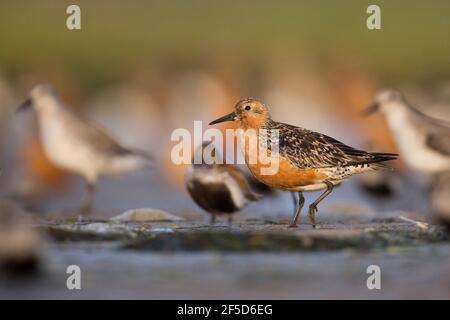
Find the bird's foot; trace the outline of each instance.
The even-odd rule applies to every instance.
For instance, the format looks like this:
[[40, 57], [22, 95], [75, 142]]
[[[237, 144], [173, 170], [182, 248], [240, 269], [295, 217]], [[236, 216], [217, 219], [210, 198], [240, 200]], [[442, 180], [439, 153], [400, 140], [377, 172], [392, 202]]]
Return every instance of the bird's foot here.
[[89, 214], [91, 211], [91, 207], [83, 205], [84, 206], [81, 206], [78, 210], [78, 214], [83, 216]]
[[297, 228], [298, 226], [297, 221], [298, 223], [299, 215], [299, 211], [296, 211], [296, 212], [289, 225], [287, 226], [290, 228]]
[[82, 215], [78, 215], [77, 220], [76, 219], [75, 224], [77, 232], [80, 232], [81, 230], [82, 224], [83, 226], [84, 219]]
[[310, 206], [308, 212], [308, 217], [309, 223], [313, 226], [311, 227], [316, 228], [316, 224], [315, 215], [316, 214], [318, 210], [316, 206]]
[[291, 222], [288, 226], [288, 228], [298, 228], [298, 226], [296, 222]]

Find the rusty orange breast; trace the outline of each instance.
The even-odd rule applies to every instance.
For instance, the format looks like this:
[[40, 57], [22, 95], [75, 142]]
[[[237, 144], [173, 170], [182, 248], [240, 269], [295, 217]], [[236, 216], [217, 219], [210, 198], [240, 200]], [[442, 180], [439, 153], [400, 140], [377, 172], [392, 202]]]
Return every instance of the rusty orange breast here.
[[[313, 169], [302, 169], [297, 167], [281, 155], [276, 156], [272, 158], [277, 160], [277, 164], [267, 163], [267, 157], [263, 162], [259, 155], [259, 143], [256, 141], [242, 141], [245, 161], [249, 169], [256, 179], [272, 188], [285, 189], [289, 190], [299, 186], [303, 186], [315, 184], [322, 182], [328, 177], [324, 169], [319, 168]], [[264, 150], [263, 151], [269, 158], [271, 155], [270, 151]], [[267, 171], [271, 171], [271, 174], [267, 174]], [[266, 170], [271, 168], [276, 170]]]

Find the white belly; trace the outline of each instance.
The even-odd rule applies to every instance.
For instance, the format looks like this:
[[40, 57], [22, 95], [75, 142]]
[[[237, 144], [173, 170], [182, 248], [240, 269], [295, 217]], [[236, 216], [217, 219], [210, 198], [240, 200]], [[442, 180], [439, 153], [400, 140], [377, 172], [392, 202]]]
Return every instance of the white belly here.
[[393, 116], [388, 117], [388, 121], [395, 137], [396, 143], [400, 151], [402, 160], [405, 161], [408, 166], [415, 170], [426, 173], [433, 173], [450, 170], [450, 157], [447, 157], [431, 149], [426, 146], [426, 135], [425, 131], [420, 130], [414, 126], [403, 116], [394, 114]]
[[45, 152], [50, 161], [57, 166], [69, 171], [79, 174], [91, 181], [95, 181], [97, 177], [100, 168], [104, 165], [105, 159], [92, 151], [88, 144], [83, 143], [77, 135], [66, 126], [64, 121], [58, 117], [51, 115], [45, 117], [41, 117], [40, 125], [41, 139]]

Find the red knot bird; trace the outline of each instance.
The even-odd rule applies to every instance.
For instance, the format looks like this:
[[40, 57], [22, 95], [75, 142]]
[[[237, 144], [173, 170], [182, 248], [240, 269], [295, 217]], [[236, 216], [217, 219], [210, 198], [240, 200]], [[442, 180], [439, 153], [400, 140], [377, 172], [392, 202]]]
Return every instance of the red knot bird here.
[[[199, 206], [211, 215], [211, 224], [214, 224], [217, 215], [228, 215], [228, 223], [231, 224], [232, 218], [232, 214], [244, 208], [249, 202], [259, 200], [261, 195], [252, 192], [246, 179], [244, 173], [231, 164], [218, 164], [217, 161], [210, 161], [208, 165], [204, 160], [205, 150], [209, 143], [204, 143], [194, 151], [202, 153], [202, 162], [197, 165], [193, 160], [191, 165], [185, 170], [185, 181], [187, 189], [191, 197], [196, 203]], [[211, 153], [212, 160], [217, 160], [216, 155], [216, 151], [214, 148]]]
[[[285, 190], [298, 192], [299, 197], [296, 212], [290, 224], [291, 227], [296, 227], [299, 216], [304, 203], [303, 191], [314, 191], [326, 189], [309, 207], [308, 215], [309, 221], [314, 228], [316, 226], [315, 217], [317, 210], [317, 205], [332, 192], [335, 185], [340, 183], [355, 174], [388, 167], [382, 162], [395, 159], [397, 155], [389, 153], [372, 153], [356, 149], [346, 145], [329, 136], [291, 125], [274, 121], [270, 117], [269, 108], [261, 102], [251, 97], [240, 101], [236, 104], [233, 112], [211, 122], [210, 125], [226, 121], [235, 121], [241, 130], [253, 129], [256, 133], [257, 142], [252, 144], [242, 141], [243, 152], [247, 166], [256, 179], [271, 187]], [[258, 148], [266, 148], [267, 154], [271, 154], [271, 150], [276, 150], [273, 155], [278, 161], [278, 170], [273, 174], [262, 174], [262, 168], [267, 165], [258, 156], [257, 161], [249, 161], [251, 154], [258, 154]], [[278, 139], [272, 139], [269, 133], [275, 129]], [[272, 148], [274, 144], [278, 148]]]
[[91, 212], [96, 183], [101, 175], [119, 175], [131, 171], [150, 166], [151, 162], [150, 156], [143, 152], [126, 148], [110, 137], [106, 131], [94, 124], [69, 111], [61, 101], [51, 85], [38, 85], [31, 90], [27, 99], [18, 109], [18, 111], [25, 110], [32, 106], [37, 113], [40, 130], [40, 138], [47, 157], [57, 166], [69, 172], [77, 174], [84, 178], [87, 192], [81, 207], [81, 213]]
[[445, 121], [433, 118], [419, 111], [407, 102], [403, 95], [400, 92], [392, 90], [385, 90], [377, 95], [374, 102], [366, 109], [365, 113], [370, 114], [376, 112], [381, 112], [385, 117], [395, 139], [403, 159], [410, 168], [419, 172], [430, 174], [449, 171], [450, 169], [450, 122]]

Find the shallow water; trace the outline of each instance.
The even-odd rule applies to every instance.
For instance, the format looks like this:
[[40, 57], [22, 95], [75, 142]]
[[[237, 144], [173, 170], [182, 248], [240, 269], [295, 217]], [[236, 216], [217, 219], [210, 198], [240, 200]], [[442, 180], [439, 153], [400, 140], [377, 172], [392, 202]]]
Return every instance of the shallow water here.
[[[205, 252], [195, 253], [168, 253], [142, 252], [118, 250], [114, 245], [77, 243], [73, 244], [53, 244], [50, 248], [50, 257], [41, 276], [37, 279], [16, 281], [9, 279], [0, 282], [0, 298], [46, 298], [69, 299], [96, 298], [157, 299], [165, 298], [178, 299], [208, 299], [212, 298], [235, 299], [327, 299], [331, 298], [382, 299], [415, 299], [450, 298], [450, 244], [440, 244], [366, 251], [345, 250], [336, 252], [272, 253], [229, 253], [225, 254]], [[71, 291], [66, 288], [66, 267], [73, 264], [80, 266], [82, 274], [82, 289]], [[366, 268], [373, 264], [379, 265], [382, 273], [381, 290], [369, 290], [366, 286]]]

